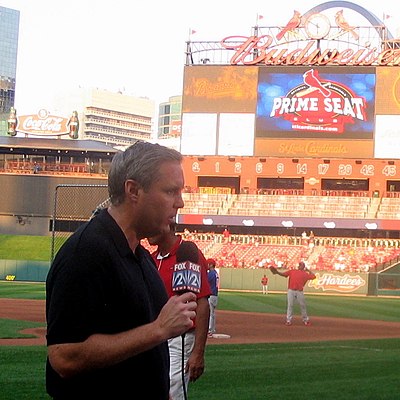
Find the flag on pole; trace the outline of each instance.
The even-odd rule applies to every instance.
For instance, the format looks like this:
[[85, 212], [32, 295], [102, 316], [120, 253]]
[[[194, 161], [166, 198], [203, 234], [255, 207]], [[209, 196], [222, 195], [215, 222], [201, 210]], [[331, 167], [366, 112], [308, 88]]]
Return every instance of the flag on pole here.
[[256, 26], [258, 26], [259, 21], [261, 21], [264, 17], [264, 16], [257, 13], [256, 20]]
[[385, 20], [390, 18], [393, 16], [384, 13], [383, 16], [383, 20]]
[[189, 28], [188, 34], [188, 38], [189, 42], [191, 40], [191, 36], [197, 33], [197, 31], [191, 28]]

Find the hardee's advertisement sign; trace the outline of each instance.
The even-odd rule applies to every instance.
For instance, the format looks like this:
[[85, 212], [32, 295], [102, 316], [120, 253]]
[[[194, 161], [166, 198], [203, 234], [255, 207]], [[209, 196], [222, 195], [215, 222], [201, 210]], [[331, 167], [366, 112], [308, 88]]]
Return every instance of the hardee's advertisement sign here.
[[30, 135], [55, 136], [69, 134], [70, 130], [68, 123], [69, 119], [63, 117], [52, 115], [46, 110], [42, 109], [35, 115], [22, 115], [18, 116], [18, 122], [16, 131]]
[[325, 292], [331, 291], [336, 292], [342, 293], [342, 294], [354, 292], [366, 285], [366, 281], [362, 277], [358, 275], [351, 275], [347, 274], [343, 275], [337, 275], [329, 273], [325, 273], [321, 275], [318, 273], [316, 273], [316, 278], [308, 283], [308, 287]]

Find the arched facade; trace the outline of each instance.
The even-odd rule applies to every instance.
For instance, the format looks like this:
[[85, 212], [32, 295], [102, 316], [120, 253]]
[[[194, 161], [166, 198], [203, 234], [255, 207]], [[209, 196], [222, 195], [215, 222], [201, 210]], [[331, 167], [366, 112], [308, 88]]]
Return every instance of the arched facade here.
[[[331, 1], [322, 3], [312, 8], [304, 14], [304, 17], [307, 17], [315, 13], [319, 13], [323, 11], [328, 10], [332, 8], [346, 8], [352, 10], [356, 12], [362, 16], [374, 27], [384, 26], [384, 24], [381, 19], [380, 19], [372, 13], [359, 5], [351, 2], [345, 1]], [[393, 39], [393, 36], [390, 31], [386, 27], [386, 39]], [[381, 30], [376, 29], [379, 35]]]

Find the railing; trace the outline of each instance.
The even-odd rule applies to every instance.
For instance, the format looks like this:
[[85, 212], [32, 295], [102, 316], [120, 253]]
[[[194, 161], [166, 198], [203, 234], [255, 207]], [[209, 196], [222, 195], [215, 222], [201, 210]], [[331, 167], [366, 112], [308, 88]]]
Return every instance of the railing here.
[[23, 161], [7, 161], [5, 164], [3, 169], [0, 169], [0, 173], [32, 174], [71, 175], [94, 175], [104, 176], [106, 171], [102, 168], [98, 171], [99, 166], [91, 166], [85, 163], [44, 163], [46, 162], [35, 163]]

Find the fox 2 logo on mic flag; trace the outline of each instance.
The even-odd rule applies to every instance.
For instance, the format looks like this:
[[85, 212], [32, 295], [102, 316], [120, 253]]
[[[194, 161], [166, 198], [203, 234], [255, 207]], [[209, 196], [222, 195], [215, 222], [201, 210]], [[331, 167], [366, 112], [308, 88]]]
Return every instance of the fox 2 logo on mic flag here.
[[190, 291], [195, 293], [199, 293], [201, 289], [201, 280], [200, 265], [196, 264], [189, 261], [184, 262], [175, 264], [173, 273], [172, 282], [172, 288], [173, 292], [185, 292]]

